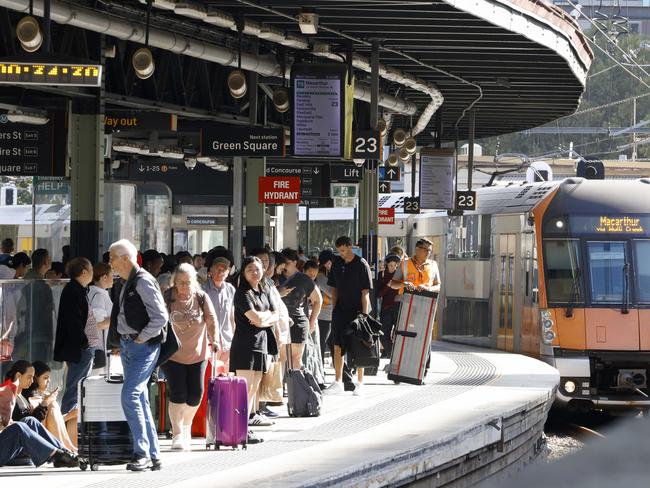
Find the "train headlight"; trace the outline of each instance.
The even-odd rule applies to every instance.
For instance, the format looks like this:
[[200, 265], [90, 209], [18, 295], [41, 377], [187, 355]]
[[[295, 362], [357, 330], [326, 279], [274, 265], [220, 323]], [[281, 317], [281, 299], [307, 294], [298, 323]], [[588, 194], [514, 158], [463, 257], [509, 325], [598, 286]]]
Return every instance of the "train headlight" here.
[[553, 327], [553, 323], [552, 320], [548, 319], [542, 319], [542, 325], [544, 328], [545, 329], [550, 329]]
[[543, 336], [543, 340], [545, 344], [550, 345], [554, 340], [556, 336], [555, 331], [554, 333], [552, 330], [548, 330], [544, 332]]
[[576, 385], [573, 381], [569, 380], [564, 383], [564, 389], [567, 393], [571, 394], [575, 392], [576, 388]]
[[552, 315], [550, 311], [551, 310], [543, 310], [540, 312], [542, 320], [546, 319], [550, 320], [552, 319]]

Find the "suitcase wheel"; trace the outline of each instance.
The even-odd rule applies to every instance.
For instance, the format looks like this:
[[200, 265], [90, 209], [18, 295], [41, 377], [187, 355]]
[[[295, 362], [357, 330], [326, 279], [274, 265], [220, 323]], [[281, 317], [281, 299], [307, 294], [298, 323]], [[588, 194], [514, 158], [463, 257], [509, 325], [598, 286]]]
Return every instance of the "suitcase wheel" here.
[[80, 461], [79, 466], [82, 471], [86, 471], [88, 468], [88, 464], [85, 462], [81, 462]]
[[98, 471], [99, 469], [99, 464], [97, 463], [95, 463], [90, 466], [91, 471]]

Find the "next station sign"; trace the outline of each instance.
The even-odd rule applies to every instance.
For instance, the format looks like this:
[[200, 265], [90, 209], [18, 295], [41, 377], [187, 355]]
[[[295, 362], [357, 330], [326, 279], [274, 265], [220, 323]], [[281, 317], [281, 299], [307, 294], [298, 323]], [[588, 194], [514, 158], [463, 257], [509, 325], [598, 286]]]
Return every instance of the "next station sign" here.
[[270, 204], [299, 204], [301, 200], [300, 185], [300, 177], [260, 177], [258, 184], [258, 202]]
[[201, 154], [204, 156], [227, 157], [246, 156], [253, 157], [257, 156], [262, 157], [272, 156], [281, 157], [285, 156], [284, 133], [281, 128], [239, 127], [210, 125], [202, 130], [201, 143]]

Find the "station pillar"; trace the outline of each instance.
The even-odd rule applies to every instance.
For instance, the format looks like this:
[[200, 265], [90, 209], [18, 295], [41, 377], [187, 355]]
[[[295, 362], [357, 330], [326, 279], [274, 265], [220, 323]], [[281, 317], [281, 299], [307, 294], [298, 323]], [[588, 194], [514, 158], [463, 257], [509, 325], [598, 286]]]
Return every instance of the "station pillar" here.
[[72, 113], [70, 117], [70, 166], [71, 188], [71, 213], [70, 236], [71, 256], [82, 256], [88, 258], [93, 264], [97, 263], [104, 250], [102, 250], [104, 181], [104, 131], [103, 116], [98, 114]]
[[266, 241], [266, 229], [265, 204], [258, 202], [258, 194], [259, 178], [265, 176], [265, 158], [248, 158], [246, 166], [246, 234], [246, 249], [248, 254], [254, 248], [265, 246]]
[[292, 204], [283, 204], [282, 221], [282, 230], [281, 239], [278, 237], [278, 244], [279, 250], [283, 248], [288, 248], [297, 249], [298, 245], [298, 234], [299, 212], [298, 205]]

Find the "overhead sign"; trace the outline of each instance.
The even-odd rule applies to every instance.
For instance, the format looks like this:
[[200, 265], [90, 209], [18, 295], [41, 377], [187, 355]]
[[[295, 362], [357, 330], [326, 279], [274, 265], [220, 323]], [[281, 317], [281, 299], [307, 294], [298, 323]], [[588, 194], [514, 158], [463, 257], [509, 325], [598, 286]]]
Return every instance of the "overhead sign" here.
[[258, 184], [258, 202], [272, 204], [299, 204], [301, 200], [300, 191], [300, 177], [259, 177]]
[[399, 167], [387, 166], [380, 166], [378, 169], [378, 176], [380, 181], [400, 181], [401, 176], [401, 172]]
[[356, 198], [358, 195], [358, 184], [335, 183], [330, 184], [330, 194], [332, 198]]
[[378, 208], [378, 224], [395, 224], [395, 209], [391, 207], [386, 208]]
[[382, 159], [382, 140], [379, 131], [367, 130], [362, 131], [354, 131], [352, 144], [353, 148], [353, 158], [364, 159]]
[[456, 203], [455, 208], [459, 210], [469, 210], [473, 211], [476, 210], [476, 191], [464, 190], [462, 191], [457, 191], [456, 196]]
[[452, 209], [454, 201], [454, 172], [455, 154], [453, 150], [424, 148], [421, 152], [420, 157], [420, 204], [422, 209]]
[[116, 131], [141, 130], [150, 130], [173, 131], [177, 131], [177, 116], [174, 114], [168, 114], [160, 112], [148, 111], [107, 111], [103, 118], [105, 129]]
[[358, 182], [362, 180], [363, 176], [363, 168], [360, 168], [353, 164], [347, 163], [329, 163], [330, 175], [330, 180], [340, 182]]
[[70, 193], [70, 181], [62, 177], [35, 177], [34, 182], [34, 187], [36, 195], [66, 195]]
[[215, 125], [208, 125], [202, 130], [201, 145], [201, 152], [203, 156], [229, 157], [242, 156], [256, 156], [261, 157], [272, 156], [281, 157], [285, 156], [284, 131], [280, 128], [249, 127], [245, 126], [239, 127]]
[[420, 197], [405, 197], [403, 203], [403, 210], [405, 214], [420, 214]]
[[101, 87], [102, 65], [53, 63], [0, 62], [0, 84], [23, 85], [21, 84], [40, 85], [90, 86]]
[[313, 197], [307, 198], [303, 197], [301, 200], [300, 205], [307, 206], [311, 208], [330, 208], [334, 207], [334, 203], [332, 198], [326, 197]]
[[[287, 163], [267, 162], [266, 167], [266, 176], [295, 176], [299, 177], [301, 182], [300, 189], [302, 199], [323, 196], [323, 173], [326, 172], [326, 165], [322, 164], [313, 164], [309, 165], [303, 164]], [[327, 175], [324, 176], [326, 181]]]
[[218, 217], [214, 216], [187, 216], [186, 221], [187, 225], [192, 225], [201, 226], [205, 225], [210, 226], [218, 225]]
[[293, 111], [291, 137], [294, 156], [341, 158], [345, 156], [346, 136], [346, 91], [348, 87], [346, 82], [347, 70], [346, 65], [328, 64], [324, 65], [308, 64], [293, 64], [291, 72], [291, 80], [293, 101], [292, 106]]
[[50, 126], [52, 122], [42, 125], [34, 125], [10, 122], [5, 114], [0, 114], [0, 175], [32, 176], [41, 175], [47, 176], [53, 174], [55, 152], [54, 150]]
[[378, 192], [381, 193], [391, 193], [391, 182], [381, 181], [378, 186]]

